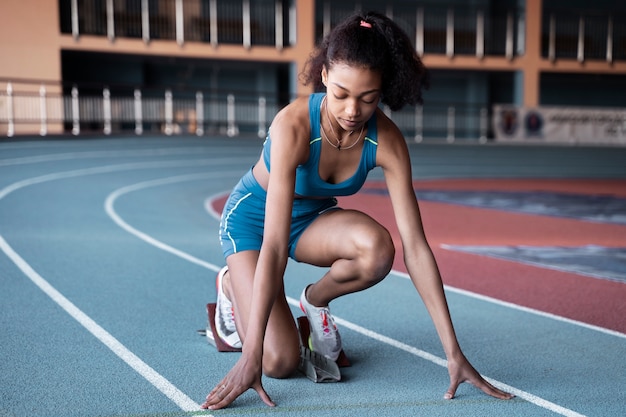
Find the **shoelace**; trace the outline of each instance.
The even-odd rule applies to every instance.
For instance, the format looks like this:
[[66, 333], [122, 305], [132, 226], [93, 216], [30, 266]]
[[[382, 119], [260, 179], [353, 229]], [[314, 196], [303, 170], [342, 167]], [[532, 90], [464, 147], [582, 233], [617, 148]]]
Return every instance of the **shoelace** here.
[[236, 327], [234, 313], [234, 309], [231, 304], [227, 306], [227, 303], [222, 302], [220, 305], [221, 314], [224, 319], [224, 323], [229, 331], [235, 331]]
[[[320, 313], [322, 320], [323, 331], [325, 335], [326, 334], [330, 333], [329, 316], [328, 311], [325, 309], [320, 312]], [[331, 321], [332, 327], [336, 329], [336, 327], [334, 323], [331, 318]]]

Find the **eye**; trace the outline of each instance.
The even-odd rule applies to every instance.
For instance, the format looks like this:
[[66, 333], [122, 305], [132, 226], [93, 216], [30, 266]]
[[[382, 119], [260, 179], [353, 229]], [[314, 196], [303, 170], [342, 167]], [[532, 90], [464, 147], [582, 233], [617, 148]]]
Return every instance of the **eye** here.
[[378, 95], [376, 94], [374, 95], [369, 95], [360, 99], [366, 104], [374, 104], [378, 99]]

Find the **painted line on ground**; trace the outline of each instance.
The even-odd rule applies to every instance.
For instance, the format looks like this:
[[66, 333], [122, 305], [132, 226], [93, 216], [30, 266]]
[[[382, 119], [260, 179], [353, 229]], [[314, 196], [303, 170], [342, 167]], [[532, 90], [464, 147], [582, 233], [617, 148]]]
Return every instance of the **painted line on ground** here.
[[56, 180], [74, 178], [89, 175], [101, 174], [117, 172], [129, 170], [175, 167], [205, 166], [215, 162], [211, 159], [200, 159], [198, 160], [183, 160], [161, 161], [139, 162], [109, 165], [59, 172], [47, 174], [18, 181], [7, 186], [0, 190], [0, 200], [4, 198], [11, 193], [28, 186], [34, 185]]
[[207, 153], [207, 148], [194, 147], [196, 148], [167, 148], [128, 150], [121, 151], [117, 150], [83, 151], [59, 153], [47, 154], [32, 156], [0, 159], [0, 167], [27, 164], [33, 164], [45, 162], [53, 162], [67, 160], [103, 158], [118, 158], [129, 157], [152, 156], [178, 156], [190, 154], [197, 155], [202, 152]]
[[128, 365], [176, 404], [184, 411], [196, 411], [200, 409], [200, 405], [196, 403], [128, 349], [113, 336], [64, 296], [30, 266], [6, 241], [0, 234], [0, 248], [15, 265], [38, 287], [73, 318]]
[[[505, 307], [529, 313], [543, 317], [592, 330], [612, 336], [626, 339], [626, 334], [613, 330], [571, 319], [553, 314], [512, 303], [500, 300], [480, 294], [457, 288], [444, 285], [445, 289], [458, 294], [499, 305]], [[397, 274], [405, 278], [410, 279], [407, 273], [393, 271]]]
[[129, 233], [150, 244], [158, 248], [181, 258], [187, 261], [217, 272], [221, 268], [197, 258], [166, 244], [133, 227], [123, 220], [115, 211], [114, 206], [116, 200], [125, 194], [147, 188], [157, 186], [201, 179], [209, 179], [218, 175], [217, 174], [204, 172], [146, 181], [123, 187], [116, 190], [107, 196], [104, 205], [105, 211], [110, 218], [120, 227]]
[[[399, 341], [350, 322], [333, 315], [336, 322], [344, 328], [348, 328], [363, 335], [429, 361], [440, 366], [447, 368], [447, 360]], [[519, 389], [507, 384], [484, 375], [480, 375], [493, 385], [502, 390], [507, 391], [527, 401], [540, 407], [562, 415], [568, 417], [583, 417], [585, 416], [572, 410], [551, 402], [542, 398]], [[295, 307], [299, 307], [299, 301], [289, 297], [287, 297], [289, 303]]]
[[[8, 243], [0, 233], [0, 248], [15, 265], [38, 287], [73, 318], [119, 357], [184, 411], [200, 411], [200, 406], [137, 356], [58, 291], [29, 265]], [[102, 166], [48, 174], [19, 181], [11, 184], [0, 191], [0, 200], [15, 191], [28, 186], [61, 179], [73, 178], [88, 175], [116, 172], [126, 170], [184, 166], [207, 165], [212, 160], [205, 160], [192, 161], [184, 160], [121, 164]]]

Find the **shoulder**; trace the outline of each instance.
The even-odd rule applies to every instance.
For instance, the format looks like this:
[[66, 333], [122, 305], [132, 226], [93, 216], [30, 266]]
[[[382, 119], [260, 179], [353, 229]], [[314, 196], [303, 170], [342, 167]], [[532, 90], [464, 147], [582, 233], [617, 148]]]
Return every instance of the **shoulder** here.
[[377, 158], [377, 164], [384, 169], [387, 166], [396, 166], [400, 160], [406, 160], [408, 157], [408, 150], [405, 138], [400, 130], [397, 126], [381, 109], [376, 109], [378, 145]]
[[279, 111], [275, 117], [269, 129], [269, 133], [272, 141], [272, 149], [283, 148], [290, 150], [294, 156], [300, 159], [308, 156], [309, 141], [311, 128], [309, 118], [309, 96], [298, 98]]
[[277, 113], [270, 127], [270, 133], [274, 142], [275, 138], [275, 133], [291, 132], [292, 133], [301, 133], [310, 131], [308, 96], [298, 98], [283, 108]]

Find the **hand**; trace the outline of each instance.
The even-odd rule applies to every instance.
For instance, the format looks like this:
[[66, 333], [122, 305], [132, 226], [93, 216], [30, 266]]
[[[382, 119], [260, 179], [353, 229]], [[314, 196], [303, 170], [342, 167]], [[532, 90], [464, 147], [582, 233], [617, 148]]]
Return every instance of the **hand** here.
[[499, 399], [503, 399], [507, 400], [513, 398], [514, 395], [503, 391], [493, 386], [480, 375], [472, 366], [462, 353], [458, 359], [448, 359], [448, 370], [450, 377], [450, 385], [444, 396], [445, 399], [450, 399], [454, 398], [455, 393], [459, 385], [464, 382], [468, 382], [480, 389], [487, 394]]
[[269, 406], [275, 406], [263, 387], [261, 381], [261, 374], [262, 374], [260, 361], [250, 360], [243, 353], [239, 360], [231, 370], [221, 381], [208, 395], [205, 402], [200, 406], [204, 409], [209, 409], [214, 410], [226, 407], [244, 392], [251, 388], [255, 390], [263, 401]]

